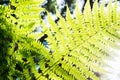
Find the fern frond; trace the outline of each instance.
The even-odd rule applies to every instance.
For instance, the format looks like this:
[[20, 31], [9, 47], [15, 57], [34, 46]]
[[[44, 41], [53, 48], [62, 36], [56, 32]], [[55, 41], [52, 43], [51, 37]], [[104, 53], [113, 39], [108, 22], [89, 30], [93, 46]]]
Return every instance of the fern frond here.
[[[9, 53], [6, 55], [11, 55], [9, 56], [5, 56], [1, 55], [5, 58], [0, 57], [0, 60], [5, 60], [7, 65], [9, 65], [7, 67], [3, 68], [4, 64], [1, 65], [3, 69], [2, 71], [0, 67], [1, 72], [0, 75], [2, 74], [3, 76], [4, 70], [7, 70], [10, 66], [9, 70], [10, 72], [5, 74], [5, 77], [7, 74], [8, 78], [0, 77], [0, 79], [12, 79], [10, 80], [16, 79], [27, 80], [25, 79], [36, 80], [47, 80], [51, 79], [58, 80], [87, 80], [91, 79], [94, 80], [98, 80], [100, 79], [100, 75], [105, 73], [106, 71], [102, 68], [107, 65], [104, 61], [113, 55], [110, 50], [111, 47], [115, 47], [120, 48], [120, 46], [115, 45], [117, 44], [115, 43], [120, 42], [120, 26], [119, 22], [120, 20], [120, 16], [119, 18], [120, 13], [117, 13], [117, 4], [115, 4], [111, 9], [112, 4], [110, 2], [107, 8], [107, 12], [105, 12], [104, 7], [104, 1], [99, 8], [97, 1], [94, 4], [93, 10], [90, 9], [90, 5], [88, 0], [83, 13], [81, 13], [78, 9], [78, 4], [76, 7], [75, 11], [76, 15], [73, 19], [68, 8], [67, 6], [66, 18], [63, 18], [57, 9], [56, 14], [59, 18], [60, 19], [57, 24], [54, 22], [49, 12], [47, 16], [48, 18], [48, 24], [47, 26], [45, 22], [40, 22], [39, 12], [43, 10], [43, 9], [39, 7], [39, 1], [41, 4], [43, 0], [12, 0], [10, 5], [5, 7], [1, 6], [0, 7], [3, 11], [0, 10], [0, 18], [1, 22], [0, 25], [0, 29], [2, 36], [0, 38], [3, 42], [0, 42], [1, 45], [7, 44], [9, 45], [4, 46], [0, 46], [1, 52], [2, 53]], [[45, 39], [48, 44], [47, 50], [46, 48], [40, 40], [40, 39], [45, 33], [48, 37]], [[39, 26], [39, 24], [42, 26], [42, 32], [38, 33], [33, 31]], [[9, 39], [9, 36], [12, 41], [7, 40], [5, 39]], [[10, 8], [13, 7], [15, 8]], [[1, 48], [4, 47], [3, 49]], [[4, 50], [5, 52], [2, 51]]]
[[[49, 68], [51, 69], [58, 64], [63, 70], [66, 74], [69, 74], [68, 78], [69, 80], [69, 77], [73, 77], [73, 79], [81, 80], [79, 79], [85, 80], [90, 78], [94, 80], [99, 80], [99, 76], [95, 76], [95, 72], [102, 73], [104, 72], [104, 69], [102, 67], [106, 65], [105, 61], [104, 63], [104, 59], [110, 57], [110, 47], [116, 46], [114, 42], [119, 41], [119, 34], [114, 30], [115, 28], [116, 27], [111, 27], [112, 25], [116, 25], [116, 21], [118, 21], [116, 17], [120, 13], [116, 14], [115, 11], [116, 13], [116, 4], [112, 9], [110, 8], [111, 4], [111, 2], [110, 2], [108, 7], [108, 12], [105, 12], [104, 9], [104, 4], [103, 2], [99, 8], [97, 1], [96, 1], [94, 5], [94, 7], [92, 11], [91, 12], [90, 6], [88, 1], [87, 3], [83, 14], [78, 11], [78, 7], [76, 7], [76, 18], [74, 19], [73, 20], [68, 9], [67, 7], [67, 16], [65, 20], [59, 15], [58, 11], [56, 11], [57, 13], [57, 15], [60, 19], [58, 23], [58, 25], [54, 23], [48, 12], [48, 18], [50, 26], [48, 31], [45, 33], [48, 34], [47, 42], [51, 44], [49, 45], [51, 50], [53, 50], [52, 54], [55, 61], [55, 63]], [[61, 72], [63, 72], [57, 68], [58, 69], [57, 74], [54, 70], [53, 73], [55, 73], [55, 74], [60, 76], [62, 75], [58, 73]], [[60, 78], [66, 79], [64, 75]], [[116, 26], [117, 29], [119, 27], [117, 26]], [[79, 73], [79, 78], [78, 76]], [[114, 19], [113, 17], [114, 15]]]

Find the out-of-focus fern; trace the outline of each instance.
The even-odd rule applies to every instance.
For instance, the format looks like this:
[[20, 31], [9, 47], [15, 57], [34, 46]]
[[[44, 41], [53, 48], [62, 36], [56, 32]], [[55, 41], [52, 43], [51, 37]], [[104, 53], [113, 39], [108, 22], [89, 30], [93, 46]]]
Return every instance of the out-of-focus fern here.
[[4, 10], [5, 8], [1, 6], [0, 7], [0, 78], [1, 80], [5, 80], [9, 79], [5, 76], [9, 75], [10, 70], [11, 71], [9, 67], [11, 65], [12, 67], [11, 62], [12, 61], [10, 61], [12, 57], [11, 57], [13, 45], [15, 45], [11, 42], [13, 42], [13, 38], [12, 25], [7, 22], [4, 15]]
[[[60, 19], [57, 24], [53, 21], [49, 13], [48, 12], [48, 17], [49, 27], [43, 22], [41, 22], [39, 15], [40, 11], [44, 10], [38, 6], [44, 1], [42, 0], [11, 0], [11, 4], [5, 7], [1, 6], [0, 7], [0, 17], [1, 15], [0, 20], [0, 40], [1, 38], [0, 45], [0, 59], [2, 63], [1, 62], [0, 69], [0, 79], [7, 80], [7, 79], [14, 80], [18, 78], [18, 79], [23, 80], [50, 80], [48, 79], [57, 80], [98, 80], [100, 79], [100, 75], [105, 72], [103, 68], [102, 67], [106, 65], [104, 61], [104, 59], [108, 59], [111, 55], [110, 51], [110, 47], [116, 47], [116, 42], [120, 41], [120, 27], [120, 22], [119, 24], [120, 18], [120, 13], [117, 13], [117, 3], [113, 8], [111, 2], [108, 6], [108, 9], [106, 13], [104, 10], [104, 6], [103, 2], [99, 8], [98, 5], [97, 0], [94, 4], [93, 10], [91, 12], [89, 2], [86, 3], [85, 9], [83, 13], [80, 12], [77, 5], [75, 11], [76, 15], [75, 19], [72, 18], [69, 10], [67, 7], [66, 17], [65, 19], [60, 15], [58, 11], [55, 12]], [[47, 35], [46, 42], [47, 40], [48, 45], [47, 49], [39, 42], [40, 38], [42, 38], [43, 35]], [[43, 26], [42, 32], [38, 33], [39, 32], [35, 32], [36, 27], [40, 26], [39, 25]], [[38, 68], [37, 70], [35, 69]]]
[[[0, 68], [0, 79], [3, 80], [13, 80], [17, 79], [24, 80], [30, 80], [36, 79], [36, 74], [38, 74], [38, 70], [36, 70], [36, 67], [39, 61], [46, 60], [47, 57], [49, 60], [49, 54], [48, 52], [43, 45], [39, 42], [38, 41], [39, 38], [41, 38], [44, 32], [42, 33], [35, 32], [34, 30], [40, 25], [39, 14], [42, 9], [39, 6], [39, 5], [38, 0], [12, 0], [10, 5], [4, 6], [0, 6], [0, 27], [0, 52], [1, 56], [0, 59], [1, 63]], [[41, 0], [39, 0], [40, 4], [41, 2]]]

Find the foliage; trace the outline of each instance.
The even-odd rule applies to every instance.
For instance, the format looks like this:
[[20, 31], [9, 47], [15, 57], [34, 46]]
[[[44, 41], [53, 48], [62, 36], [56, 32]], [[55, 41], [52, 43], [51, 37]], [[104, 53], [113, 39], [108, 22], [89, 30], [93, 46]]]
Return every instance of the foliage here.
[[14, 42], [12, 41], [13, 37], [12, 30], [12, 25], [11, 25], [8, 23], [7, 22], [3, 13], [4, 11], [4, 7], [0, 6], [0, 63], [1, 61], [0, 66], [0, 79], [3, 80], [5, 79], [2, 79], [6, 77], [7, 74], [8, 76], [9, 71], [9, 67], [11, 63], [10, 62], [9, 60], [12, 58], [11, 55], [12, 52], [10, 52], [13, 44], [10, 42]]
[[[35, 26], [36, 27], [37, 27], [40, 21], [39, 20], [39, 12], [41, 9], [40, 7], [39, 9], [39, 4], [37, 1], [39, 0], [31, 0], [31, 2], [28, 0], [24, 1], [24, 0], [15, 1], [17, 0], [12, 0], [10, 5], [3, 7], [5, 6], [0, 6], [0, 22], [0, 41], [0, 59], [1, 63], [0, 68], [0, 79], [3, 80], [14, 80], [17, 78], [21, 80], [24, 80], [29, 79], [27, 80], [33, 79], [31, 80], [35, 79], [34, 74], [32, 71], [32, 70], [37, 72], [36, 68], [35, 67], [37, 63], [35, 59], [36, 59], [36, 56], [40, 57], [44, 57], [42, 55], [43, 52], [48, 53], [45, 49], [42, 44], [37, 41], [37, 38], [40, 38], [42, 35], [42, 33], [34, 33]], [[42, 0], [38, 1], [41, 2], [41, 1]], [[38, 7], [38, 8], [36, 7], [37, 5]], [[24, 9], [21, 8], [24, 7]], [[31, 45], [35, 44], [34, 45], [34, 46]], [[37, 13], [36, 15], [34, 14]], [[37, 49], [38, 47], [38, 51]], [[37, 36], [34, 36], [35, 35]]]
[[[110, 46], [119, 48], [120, 47], [115, 44], [120, 41], [120, 34], [119, 36], [120, 28], [120, 13], [117, 13], [117, 3], [115, 3], [114, 7], [110, 7], [112, 6], [111, 2], [109, 3], [107, 12], [104, 11], [104, 2], [99, 8], [97, 1], [95, 2], [93, 7], [93, 11], [91, 11], [90, 7], [89, 2], [87, 2], [85, 8], [84, 13], [81, 13], [78, 8], [78, 6], [76, 6], [76, 17], [73, 19], [71, 16], [69, 9], [67, 8], [66, 18], [65, 19], [61, 16], [57, 10], [56, 11], [57, 15], [60, 19], [57, 24], [53, 21], [49, 13], [48, 14], [48, 21], [49, 21], [48, 25], [42, 21], [40, 17], [39, 18], [40, 13], [43, 9], [39, 7], [43, 0], [11, 0], [11, 4], [7, 6], [0, 6], [0, 59], [1, 63], [0, 68], [0, 79], [3, 80], [14, 80], [18, 78], [20, 80], [50, 80], [48, 79], [57, 80], [88, 80], [92, 79], [95, 80], [99, 80], [100, 78], [100, 74], [104, 73], [104, 69], [102, 67], [106, 65], [104, 61], [104, 60], [108, 58], [112, 55], [110, 52]], [[48, 44], [47, 46], [43, 44], [41, 40], [45, 35], [46, 40]], [[41, 25], [42, 27], [42, 32], [35, 32], [36, 28]]]

